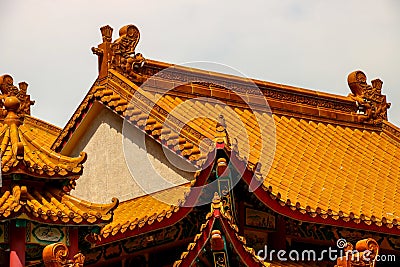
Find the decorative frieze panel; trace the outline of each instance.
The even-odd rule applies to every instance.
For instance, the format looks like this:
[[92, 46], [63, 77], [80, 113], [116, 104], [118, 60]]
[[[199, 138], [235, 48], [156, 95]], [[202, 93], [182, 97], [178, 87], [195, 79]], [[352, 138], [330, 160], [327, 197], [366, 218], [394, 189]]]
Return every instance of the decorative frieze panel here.
[[[259, 90], [256, 90], [252, 80], [245, 81], [241, 82], [237, 80], [233, 80], [214, 77], [211, 75], [194, 74], [191, 72], [180, 69], [171, 68], [171, 70], [167, 70], [163, 67], [147, 64], [143, 66], [142, 72], [144, 76], [150, 77], [155, 75], [159, 78], [182, 83], [192, 83], [202, 85], [211, 85], [215, 87], [231, 90], [236, 93], [255, 95], [259, 95]], [[336, 110], [346, 112], [357, 112], [357, 107], [354, 102], [350, 100], [348, 101], [330, 99], [326, 97], [321, 97], [304, 93], [295, 92], [290, 90], [280, 89], [260, 84], [255, 81], [254, 82], [264, 95], [265, 97], [273, 99], [306, 105]]]

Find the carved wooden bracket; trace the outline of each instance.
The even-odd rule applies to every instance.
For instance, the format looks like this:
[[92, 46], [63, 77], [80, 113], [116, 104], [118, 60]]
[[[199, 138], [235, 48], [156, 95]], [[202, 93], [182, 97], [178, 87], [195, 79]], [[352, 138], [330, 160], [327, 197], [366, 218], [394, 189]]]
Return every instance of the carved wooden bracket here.
[[92, 52], [99, 57], [99, 78], [103, 78], [107, 76], [108, 69], [114, 69], [125, 75], [131, 80], [139, 82], [143, 80], [140, 70], [145, 62], [145, 60], [141, 53], [135, 53], [135, 49], [140, 39], [140, 33], [138, 29], [135, 25], [127, 25], [122, 27], [119, 32], [119, 38], [112, 42], [112, 35], [113, 29], [108, 25], [101, 28], [103, 43], [96, 48], [92, 46]]
[[43, 255], [42, 253], [43, 260], [45, 267], [82, 267], [84, 263], [85, 258], [83, 254], [79, 253], [74, 256], [72, 261], [68, 259], [69, 252], [67, 246], [61, 243], [55, 243], [47, 246], [43, 249]]
[[366, 80], [367, 80], [366, 76], [363, 72], [358, 70], [353, 72], [348, 75], [348, 84], [352, 92], [349, 96], [357, 102], [359, 112], [363, 114], [363, 121], [366, 122], [376, 124], [382, 122], [382, 120], [387, 120], [387, 110], [391, 104], [386, 102], [386, 96], [381, 93], [382, 86], [383, 82], [379, 79], [371, 80], [372, 86], [367, 84]]
[[376, 260], [379, 253], [379, 246], [377, 242], [371, 238], [367, 238], [369, 239], [364, 239], [357, 242], [356, 246], [354, 251], [352, 243], [347, 243], [347, 246], [344, 248], [345, 256], [338, 258], [335, 267], [376, 267]]

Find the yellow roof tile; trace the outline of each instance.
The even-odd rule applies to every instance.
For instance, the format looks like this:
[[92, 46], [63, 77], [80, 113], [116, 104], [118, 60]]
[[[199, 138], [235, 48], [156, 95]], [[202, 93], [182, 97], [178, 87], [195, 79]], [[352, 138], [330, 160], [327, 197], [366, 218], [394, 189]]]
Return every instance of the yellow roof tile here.
[[[124, 232], [129, 229], [131, 230], [137, 227], [141, 228], [146, 224], [151, 224], [155, 218], [159, 222], [166, 218], [170, 217], [172, 213], [176, 212], [179, 208], [180, 203], [184, 201], [186, 195], [190, 189], [190, 183], [158, 192], [153, 194], [147, 195], [130, 200], [121, 202], [114, 212], [114, 217], [113, 221], [103, 227], [100, 234], [102, 237], [107, 238], [110, 234], [114, 235], [119, 231]], [[166, 202], [175, 203], [175, 205], [167, 204]]]
[[86, 158], [86, 154], [82, 153], [78, 158], [72, 158], [63, 156], [51, 150], [49, 141], [55, 139], [53, 132], [46, 132], [39, 128], [29, 124], [22, 124], [18, 126], [15, 123], [10, 125], [0, 121], [0, 141], [1, 145], [0, 149], [2, 174], [17, 173], [26, 173], [35, 176], [41, 177], [68, 176], [77, 175], [81, 173], [82, 169], [82, 164]]
[[[240, 157], [248, 158], [250, 167], [261, 163], [261, 174], [264, 180], [263, 187], [268, 188], [272, 186], [272, 195], [284, 198], [294, 205], [299, 202], [301, 208], [309, 207], [312, 211], [320, 208], [322, 213], [343, 214], [347, 216], [353, 212], [355, 216], [364, 215], [365, 220], [369, 220], [373, 217], [380, 219], [386, 217], [388, 223], [399, 221], [400, 205], [396, 205], [394, 195], [399, 189], [400, 183], [392, 183], [398, 180], [400, 172], [400, 130], [384, 120], [382, 127], [365, 125], [356, 120], [349, 122], [312, 116], [299, 118], [297, 113], [284, 113], [271, 115], [264, 112], [250, 110], [235, 102], [226, 102], [233, 112], [218, 102], [195, 101], [190, 103], [183, 102], [196, 95], [175, 96], [174, 93], [161, 95], [153, 92], [146, 92], [122, 75], [113, 70], [109, 70], [108, 80], [104, 81], [102, 86], [93, 87], [74, 116], [77, 120], [92, 100], [100, 101], [137, 126], [145, 128], [147, 117], [164, 126], [169, 115], [167, 135], [150, 129], [148, 133], [178, 153], [182, 154], [199, 166], [208, 149], [199, 149], [203, 152], [191, 158], [191, 151], [197, 149], [205, 138], [213, 140], [215, 136], [215, 126], [219, 115], [224, 114], [231, 143], [236, 140]], [[52, 147], [60, 149], [75, 126], [72, 119]], [[122, 113], [112, 107], [105, 96], [116, 94], [131, 104], [121, 104]], [[335, 101], [341, 101], [347, 113], [347, 100], [336, 98]], [[323, 111], [327, 113], [341, 112], [332, 110], [337, 108], [331, 105], [332, 111]], [[136, 116], [131, 116], [132, 109], [137, 111]], [[256, 123], [256, 118], [263, 118], [260, 123]], [[319, 93], [319, 97], [332, 98]], [[149, 106], [154, 105], [153, 109], [149, 111]], [[306, 95], [311, 92], [301, 91]], [[271, 130], [271, 123], [276, 125]], [[181, 132], [175, 132], [182, 127]], [[131, 91], [127, 93], [128, 86]]]
[[[400, 170], [399, 147], [393, 144], [393, 140], [383, 132], [363, 130], [301, 119], [273, 115], [276, 127], [276, 153], [270, 170], [261, 168], [265, 187], [272, 185], [274, 195], [279, 193], [293, 203], [300, 202], [303, 207], [309, 206], [315, 210], [317, 206], [326, 211], [330, 209], [336, 213], [341, 211], [348, 216], [352, 211], [357, 217], [364, 213], [366, 220], [374, 216], [378, 218], [387, 217], [388, 213], [400, 214], [399, 206], [393, 202], [394, 191], [399, 190], [398, 185], [387, 182], [398, 180]], [[254, 117], [250, 111], [237, 108], [235, 110], [245, 126], [249, 138], [251, 154], [250, 161], [255, 164], [263, 158], [269, 158], [260, 149], [261, 138], [259, 130], [254, 127], [255, 122]], [[211, 140], [215, 134], [215, 122], [209, 119], [202, 119], [202, 117], [210, 117], [210, 111], [216, 118], [223, 108], [219, 104], [202, 103], [198, 101], [196, 105], [196, 115], [200, 118], [186, 122], [193, 128], [198, 129], [198, 125], [202, 125], [203, 133]], [[162, 97], [159, 101], [170, 102], [169, 107], [173, 107], [174, 100], [170, 96]], [[247, 141], [241, 136], [237, 136], [240, 149]], [[230, 132], [235, 133], [237, 125], [231, 124]], [[188, 112], [180, 115], [188, 119], [192, 115]]]

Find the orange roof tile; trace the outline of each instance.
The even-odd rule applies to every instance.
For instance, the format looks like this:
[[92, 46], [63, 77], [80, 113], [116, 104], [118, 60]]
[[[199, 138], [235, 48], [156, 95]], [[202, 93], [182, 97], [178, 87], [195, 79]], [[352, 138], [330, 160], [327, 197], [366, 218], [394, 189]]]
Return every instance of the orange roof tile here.
[[[324, 212], [334, 215], [341, 213], [346, 217], [361, 218], [366, 221], [372, 218], [389, 223], [398, 221], [400, 212], [399, 206], [396, 200], [396, 193], [400, 188], [400, 183], [396, 182], [400, 174], [400, 143], [392, 138], [384, 131], [375, 131], [346, 127], [310, 120], [291, 118], [284, 116], [272, 115], [276, 129], [276, 143], [275, 154], [271, 155], [269, 147], [273, 149], [274, 144], [269, 141], [275, 135], [270, 130], [269, 134], [262, 138], [259, 129], [254, 129], [254, 122], [255, 116], [247, 110], [236, 108], [235, 111], [245, 125], [245, 131], [248, 137], [242, 134], [243, 129], [234, 124], [228, 129], [231, 138], [236, 138], [238, 145], [238, 149], [241, 155], [248, 155], [249, 162], [255, 166], [260, 161], [263, 165], [260, 173], [264, 180], [263, 185], [267, 188], [272, 187], [272, 194], [279, 195], [282, 200], [289, 200], [294, 204], [299, 203], [302, 208], [310, 207], [312, 211], [320, 209]], [[197, 101], [192, 107], [196, 113], [205, 116], [211, 111], [215, 114], [224, 114], [227, 121], [230, 119], [229, 108]], [[267, 127], [271, 125], [271, 116], [267, 114], [259, 114], [255, 111], [258, 116], [265, 119], [258, 124], [263, 131], [268, 133]], [[198, 126], [203, 128], [203, 134], [210, 138], [215, 137], [215, 123]], [[190, 113], [182, 112], [181, 116], [183, 121], [190, 117]], [[164, 97], [160, 101], [181, 102]], [[188, 125], [199, 124], [198, 120], [191, 120]], [[271, 169], [266, 163], [272, 161]], [[263, 149], [258, 145], [263, 142]]]
[[52, 132], [46, 132], [39, 128], [31, 124], [22, 124], [18, 126], [14, 124], [8, 124], [0, 122], [0, 146], [2, 174], [15, 173], [25, 173], [40, 177], [66, 176], [79, 175], [83, 168], [82, 164], [86, 158], [86, 153], [81, 153], [80, 157], [74, 158], [67, 157], [50, 150], [48, 141], [54, 140], [54, 136]]
[[[123, 233], [127, 230], [132, 230], [137, 227], [140, 228], [147, 224], [151, 224], [156, 221], [161, 222], [164, 218], [168, 218], [180, 209], [179, 205], [185, 199], [185, 195], [190, 191], [190, 183], [186, 184], [187, 185], [175, 187], [152, 194], [121, 202], [114, 213], [114, 220], [102, 228], [100, 234], [102, 238], [106, 238], [110, 235], [114, 235], [120, 232]], [[168, 199], [169, 203], [177, 203], [174, 205], [168, 204], [162, 201], [162, 199]]]
[[37, 132], [36, 137], [36, 141], [46, 148], [50, 148], [60, 133], [61, 133], [62, 129], [49, 123], [28, 115], [25, 115], [24, 122], [25, 125], [30, 128]]
[[[371, 129], [359, 124], [342, 126], [337, 123], [292, 117], [285, 115], [272, 115], [232, 105], [222, 106], [217, 103], [197, 101], [175, 108], [187, 99], [172, 95], [162, 95], [152, 92], [146, 92], [111, 69], [110, 78], [103, 87], [94, 87], [78, 109], [84, 110], [93, 101], [98, 100], [148, 133], [173, 150], [198, 164], [205, 158], [208, 144], [202, 147], [201, 140], [207, 138], [212, 140], [215, 135], [215, 126], [218, 115], [223, 114], [227, 122], [231, 140], [236, 139], [238, 150], [241, 156], [247, 156], [251, 167], [262, 162], [261, 174], [264, 180], [264, 188], [272, 188], [272, 194], [301, 208], [328, 214], [332, 216], [350, 217], [365, 221], [372, 220], [378, 223], [397, 223], [400, 212], [395, 193], [400, 190], [400, 183], [396, 182], [400, 174], [400, 152], [399, 139], [392, 137], [400, 132], [394, 127], [385, 122], [386, 128], [390, 128], [391, 132], [376, 127]], [[69, 134], [75, 123], [69, 123], [55, 144], [60, 144]], [[173, 118], [169, 122], [169, 128], [160, 130], [161, 125], [165, 124], [166, 116], [174, 109]], [[179, 135], [173, 130], [176, 125], [183, 128]], [[270, 149], [274, 149], [276, 143], [275, 154], [271, 159]], [[255, 127], [256, 115], [260, 118], [258, 127]], [[77, 119], [82, 114], [77, 112], [72, 119]], [[149, 111], [149, 103], [156, 108]], [[268, 127], [275, 124], [275, 132]], [[268, 133], [261, 138], [261, 131]], [[197, 119], [192, 119], [192, 114], [196, 114]], [[267, 169], [268, 161], [273, 165]], [[146, 114], [150, 114], [148, 120]]]
[[[128, 74], [122, 65], [108, 66], [103, 59], [99, 77], [67, 125], [51, 147], [59, 152], [68, 141], [94, 101], [100, 102], [172, 150], [199, 166], [206, 157], [215, 135], [215, 125], [221, 113], [226, 120], [232, 148], [248, 160], [249, 170], [256, 170], [255, 166], [262, 166], [258, 173], [263, 181], [263, 188], [274, 197], [294, 209], [323, 216], [338, 217], [391, 227], [398, 222], [400, 209], [395, 197], [400, 185], [397, 181], [399, 176], [400, 130], [386, 121], [365, 121], [364, 115], [356, 113], [358, 109], [354, 98], [335, 95], [289, 86], [254, 80], [250, 80], [263, 95], [257, 95], [247, 79], [149, 60], [135, 73], [130, 69]], [[264, 97], [268, 100], [274, 116], [258, 108], [251, 109], [240, 97], [257, 106]], [[94, 52], [100, 56], [111, 39], [104, 27], [102, 31], [104, 42]], [[193, 99], [197, 97], [207, 97], [207, 100]], [[132, 44], [132, 52], [138, 42]]]
[[68, 224], [91, 225], [103, 224], [112, 220], [113, 214], [113, 210], [118, 206], [118, 199], [113, 199], [111, 204], [98, 204], [90, 203], [72, 196], [54, 187], [49, 186], [45, 187], [40, 187], [18, 184], [11, 185], [2, 187], [2, 194], [0, 198], [0, 220], [10, 219], [14, 218], [27, 216], [30, 220], [54, 224]]

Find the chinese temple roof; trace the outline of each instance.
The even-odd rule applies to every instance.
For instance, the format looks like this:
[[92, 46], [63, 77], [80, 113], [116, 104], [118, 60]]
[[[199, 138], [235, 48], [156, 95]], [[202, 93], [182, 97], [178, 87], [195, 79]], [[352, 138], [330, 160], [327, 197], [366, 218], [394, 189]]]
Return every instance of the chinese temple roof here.
[[[99, 57], [99, 77], [67, 125], [51, 147], [57, 151], [61, 151], [94, 102], [99, 102], [144, 131], [164, 146], [184, 157], [197, 166], [201, 166], [208, 153], [211, 142], [218, 134], [215, 126], [221, 114], [225, 120], [232, 144], [226, 143], [228, 150], [237, 151], [238, 157], [243, 159], [242, 155], [246, 155], [246, 170], [263, 181], [256, 196], [267, 205], [273, 205], [265, 199], [272, 199], [280, 204], [272, 207], [275, 211], [290, 210], [285, 215], [311, 222], [332, 223], [336, 221], [345, 226], [349, 223], [367, 228], [385, 226], [379, 230], [400, 233], [398, 223], [400, 211], [396, 195], [400, 188], [400, 129], [387, 121], [387, 109], [391, 106], [381, 93], [382, 81], [378, 79], [372, 81], [372, 85], [367, 85], [365, 74], [360, 71], [352, 72], [347, 79], [352, 93], [347, 97], [255, 80], [250, 80], [263, 95], [255, 94], [248, 84], [249, 79], [178, 66], [146, 59], [134, 51], [139, 35], [128, 38], [128, 46], [121, 50], [121, 41], [128, 37], [123, 34], [113, 43], [111, 37], [112, 29], [108, 26], [102, 28], [103, 43], [91, 50]], [[268, 101], [271, 112], [265, 111], [256, 104], [263, 104], [263, 98]], [[249, 103], [256, 107], [250, 109]]]
[[[184, 266], [191, 266], [197, 258], [202, 258], [198, 255], [204, 250], [206, 243], [211, 242], [211, 251], [222, 251], [225, 245], [219, 245], [217, 241], [224, 242], [221, 235], [221, 231], [215, 231], [215, 222], [218, 220], [229, 244], [232, 244], [235, 251], [239, 256], [242, 262], [247, 266], [270, 266], [255, 254], [254, 249], [247, 247], [245, 238], [238, 234], [239, 231], [237, 225], [235, 225], [233, 220], [229, 214], [224, 212], [221, 200], [218, 197], [213, 200], [211, 212], [207, 214], [205, 223], [201, 225], [200, 233], [196, 235], [193, 242], [189, 244], [186, 251], [182, 253], [180, 259], [175, 262], [173, 266], [175, 267]], [[225, 254], [219, 262], [223, 262], [226, 263], [226, 251]]]
[[2, 94], [0, 96], [1, 101], [0, 120], [0, 142], [1, 170], [3, 175], [20, 173], [43, 178], [77, 176], [82, 172], [82, 164], [86, 159], [86, 154], [82, 152], [79, 157], [73, 158], [61, 155], [51, 150], [48, 145], [59, 133], [59, 129], [29, 116], [30, 112], [30, 107], [34, 102], [30, 100], [30, 96], [26, 94], [27, 87], [27, 83], [20, 83], [18, 88], [14, 86], [12, 77], [8, 75], [4, 75], [0, 77], [0, 86]]
[[64, 224], [89, 225], [106, 223], [112, 220], [113, 210], [118, 206], [118, 199], [113, 199], [111, 204], [96, 204], [87, 202], [69, 195], [69, 191], [75, 186], [75, 180], [82, 174], [83, 164], [86, 159], [86, 155], [83, 151], [78, 157], [72, 158], [53, 151], [50, 147], [60, 133], [60, 129], [52, 125], [30, 116], [30, 106], [34, 103], [26, 93], [28, 85], [24, 82], [19, 83], [19, 88], [13, 85], [13, 78], [8, 75], [2, 75], [0, 79], [0, 144], [1, 166], [0, 209], [0, 221], [18, 218], [24, 218], [34, 221], [51, 224]]

